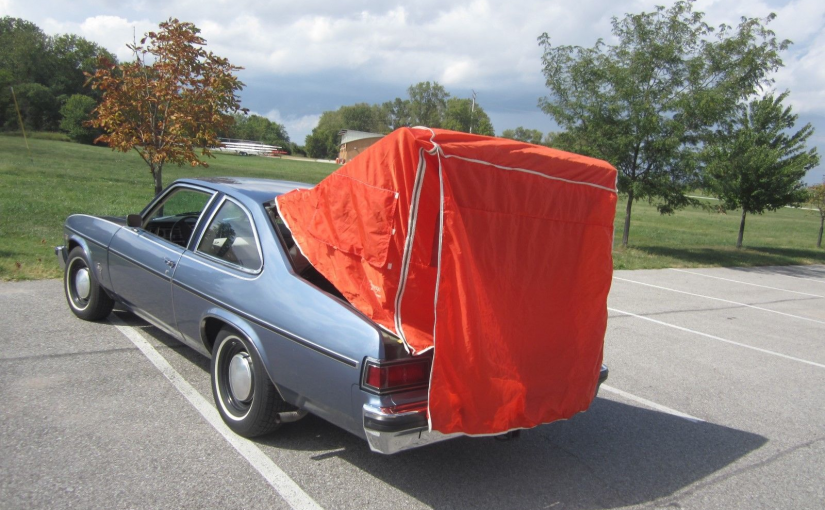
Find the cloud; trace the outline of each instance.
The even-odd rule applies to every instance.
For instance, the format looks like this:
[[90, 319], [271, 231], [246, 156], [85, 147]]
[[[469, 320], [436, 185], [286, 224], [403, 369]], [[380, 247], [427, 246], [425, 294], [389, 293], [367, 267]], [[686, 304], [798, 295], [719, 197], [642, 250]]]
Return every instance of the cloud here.
[[272, 109], [264, 115], [269, 120], [283, 125], [286, 129], [291, 141], [299, 144], [303, 144], [306, 137], [316, 127], [322, 114], [310, 114], [297, 116], [293, 115], [283, 116], [278, 109]]
[[144, 33], [157, 28], [156, 24], [144, 19], [133, 21], [117, 16], [107, 15], [99, 15], [87, 18], [81, 22], [61, 22], [51, 18], [47, 18], [40, 27], [47, 33], [53, 34], [62, 33], [69, 33], [76, 34], [95, 42], [113, 52], [119, 60], [124, 61], [133, 59], [132, 53], [126, 46], [127, 44], [140, 39]]

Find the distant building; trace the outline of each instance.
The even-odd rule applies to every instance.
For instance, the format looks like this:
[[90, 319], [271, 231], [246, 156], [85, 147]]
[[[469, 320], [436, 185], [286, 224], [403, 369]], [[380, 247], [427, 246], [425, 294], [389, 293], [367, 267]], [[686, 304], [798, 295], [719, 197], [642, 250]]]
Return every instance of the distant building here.
[[339, 154], [337, 162], [342, 163], [349, 161], [365, 149], [381, 139], [384, 135], [380, 134], [353, 130], [343, 130], [339, 132], [341, 138]]

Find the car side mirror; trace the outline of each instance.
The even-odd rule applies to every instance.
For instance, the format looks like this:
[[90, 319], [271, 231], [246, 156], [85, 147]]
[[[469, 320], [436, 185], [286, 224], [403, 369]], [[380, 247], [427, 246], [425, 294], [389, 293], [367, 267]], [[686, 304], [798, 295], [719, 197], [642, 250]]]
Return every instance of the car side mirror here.
[[127, 227], [140, 228], [142, 225], [142, 217], [138, 214], [128, 214], [127, 217]]

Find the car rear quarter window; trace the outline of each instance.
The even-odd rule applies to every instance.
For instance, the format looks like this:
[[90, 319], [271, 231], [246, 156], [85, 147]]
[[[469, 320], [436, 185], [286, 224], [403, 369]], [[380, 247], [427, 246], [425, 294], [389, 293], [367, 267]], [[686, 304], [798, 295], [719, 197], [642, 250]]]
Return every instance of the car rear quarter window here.
[[197, 247], [197, 251], [208, 256], [251, 271], [256, 271], [263, 267], [259, 249], [252, 222], [245, 210], [231, 200], [226, 200], [213, 217]]

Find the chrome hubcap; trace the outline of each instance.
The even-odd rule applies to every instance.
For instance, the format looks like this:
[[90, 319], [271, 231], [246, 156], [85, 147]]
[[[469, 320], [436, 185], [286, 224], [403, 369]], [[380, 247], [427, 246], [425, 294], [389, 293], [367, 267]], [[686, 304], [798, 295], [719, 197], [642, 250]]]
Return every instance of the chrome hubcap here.
[[239, 401], [245, 402], [251, 399], [252, 395], [252, 371], [251, 360], [249, 356], [245, 351], [234, 355], [231, 360], [229, 366], [229, 386], [233, 397]]
[[82, 268], [77, 271], [74, 278], [74, 285], [77, 297], [84, 300], [89, 298], [90, 292], [90, 277], [88, 268]]

